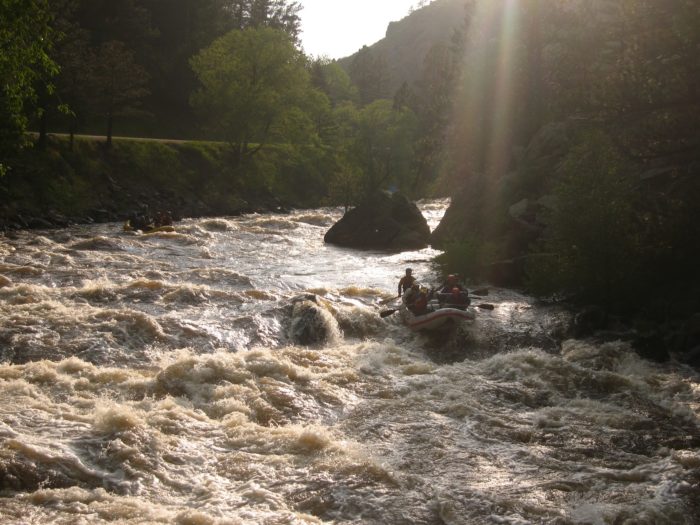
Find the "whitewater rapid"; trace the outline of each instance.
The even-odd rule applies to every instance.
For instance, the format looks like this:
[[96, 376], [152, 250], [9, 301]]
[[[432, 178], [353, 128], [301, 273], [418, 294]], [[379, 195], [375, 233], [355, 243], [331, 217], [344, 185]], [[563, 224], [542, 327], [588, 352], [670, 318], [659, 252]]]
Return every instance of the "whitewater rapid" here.
[[[425, 284], [435, 284], [432, 249], [396, 254], [348, 250], [324, 245], [323, 234], [341, 215], [340, 209], [323, 209], [285, 214], [184, 220], [171, 232], [143, 235], [123, 232], [119, 224], [87, 225], [52, 231], [16, 232], [0, 241], [0, 522], [16, 524], [172, 523], [183, 524], [304, 524], [308, 523], [417, 524], [545, 523], [558, 524], [700, 524], [700, 379], [695, 371], [676, 363], [658, 364], [641, 359], [623, 342], [598, 343], [566, 339], [568, 314], [511, 290], [493, 289], [481, 301], [495, 305], [446, 335], [410, 334], [395, 316], [379, 317], [407, 265]], [[420, 204], [432, 227], [438, 223], [447, 203], [439, 201]]]

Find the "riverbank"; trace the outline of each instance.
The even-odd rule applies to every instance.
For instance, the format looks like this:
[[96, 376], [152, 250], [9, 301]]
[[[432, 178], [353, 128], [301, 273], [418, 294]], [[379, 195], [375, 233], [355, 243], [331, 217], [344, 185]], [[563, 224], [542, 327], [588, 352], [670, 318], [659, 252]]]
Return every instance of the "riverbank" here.
[[212, 142], [166, 142], [132, 139], [115, 139], [111, 149], [95, 138], [76, 138], [72, 147], [67, 137], [51, 136], [45, 148], [34, 147], [26, 149], [12, 163], [13, 169], [0, 180], [0, 230], [27, 228], [61, 227], [73, 223], [107, 222], [125, 220], [129, 215], [146, 209], [170, 211], [174, 217], [198, 217], [280, 210], [293, 207], [312, 207], [320, 205], [327, 192], [327, 184], [322, 174], [332, 169], [330, 157], [310, 147], [281, 145], [271, 146], [243, 165], [235, 163], [227, 144]]

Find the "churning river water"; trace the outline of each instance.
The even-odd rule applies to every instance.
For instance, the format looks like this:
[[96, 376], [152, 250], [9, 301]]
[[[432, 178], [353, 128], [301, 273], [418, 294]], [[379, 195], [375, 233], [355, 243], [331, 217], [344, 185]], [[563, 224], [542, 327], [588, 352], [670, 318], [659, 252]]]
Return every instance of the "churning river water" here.
[[[354, 251], [323, 245], [323, 234], [341, 215], [340, 209], [320, 209], [286, 214], [183, 220], [174, 232], [143, 235], [122, 232], [119, 224], [79, 226], [54, 231], [20, 232], [0, 242], [0, 522], [6, 524], [290, 524], [323, 523], [392, 524], [613, 524], [700, 523], [700, 381], [696, 372], [677, 364], [660, 365], [643, 360], [621, 342], [600, 344], [562, 339], [569, 316], [510, 290], [494, 289], [481, 300], [495, 306], [449, 332], [432, 336], [407, 332], [397, 316], [379, 317], [407, 265], [425, 284], [434, 284], [431, 250], [393, 254]], [[421, 207], [433, 228], [444, 212], [446, 202], [428, 202]]]

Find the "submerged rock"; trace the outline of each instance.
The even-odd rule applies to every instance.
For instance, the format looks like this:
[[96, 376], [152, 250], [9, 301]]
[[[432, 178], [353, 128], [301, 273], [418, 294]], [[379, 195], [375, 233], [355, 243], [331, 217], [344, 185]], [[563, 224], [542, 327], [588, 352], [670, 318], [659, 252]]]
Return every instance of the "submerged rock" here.
[[[89, 488], [95, 488], [103, 485], [103, 480], [95, 473], [83, 466], [77, 458], [69, 456], [32, 454], [31, 448], [26, 449], [33, 457], [28, 457], [19, 452], [4, 451], [0, 457], [0, 491], [7, 492], [32, 492], [42, 489], [59, 489], [77, 486]], [[21, 449], [24, 445], [13, 445]]]
[[289, 337], [296, 344], [306, 346], [312, 346], [336, 342], [340, 336], [340, 330], [337, 322], [331, 313], [318, 301], [316, 297], [299, 297], [293, 302], [289, 330]]
[[347, 212], [326, 234], [324, 238], [325, 243], [360, 249], [376, 249], [394, 251], [421, 249], [427, 246], [430, 235], [430, 228], [417, 206], [399, 193], [380, 192], [374, 195], [366, 202]]

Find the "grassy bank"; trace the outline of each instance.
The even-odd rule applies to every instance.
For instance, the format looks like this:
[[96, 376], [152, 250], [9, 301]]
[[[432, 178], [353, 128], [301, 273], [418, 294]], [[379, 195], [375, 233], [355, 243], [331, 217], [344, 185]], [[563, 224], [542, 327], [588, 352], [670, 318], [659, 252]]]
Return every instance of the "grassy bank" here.
[[154, 209], [170, 210], [177, 216], [228, 215], [286, 207], [311, 207], [321, 204], [327, 193], [327, 175], [334, 172], [333, 157], [323, 150], [310, 146], [272, 145], [245, 163], [236, 163], [227, 144], [212, 142], [161, 142], [150, 140], [115, 140], [111, 148], [106, 148], [104, 142], [90, 138], [76, 138], [72, 149], [66, 137], [52, 137], [45, 148], [27, 148], [11, 162], [12, 169], [0, 182], [0, 225], [4, 227], [32, 227], [75, 222], [121, 220], [145, 206]]

